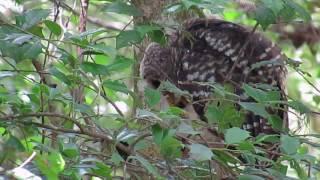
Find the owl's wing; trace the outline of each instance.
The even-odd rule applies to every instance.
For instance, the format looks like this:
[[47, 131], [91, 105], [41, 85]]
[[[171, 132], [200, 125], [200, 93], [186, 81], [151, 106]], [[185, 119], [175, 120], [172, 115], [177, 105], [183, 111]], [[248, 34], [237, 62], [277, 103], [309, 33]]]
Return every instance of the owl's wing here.
[[[214, 82], [221, 83], [228, 82], [235, 86], [235, 93], [241, 96], [243, 92], [241, 88], [243, 83], [260, 83], [267, 84], [278, 87], [282, 93], [284, 100], [285, 96], [284, 90], [285, 70], [280, 49], [267, 39], [258, 33], [254, 33], [247, 29], [239, 25], [221, 20], [213, 19], [195, 19], [185, 23], [184, 28], [171, 38], [171, 47], [183, 50], [181, 57], [181, 71], [179, 77], [184, 84], [179, 87], [192, 93], [197, 101], [207, 97], [210, 90], [204, 86], [200, 86], [189, 82]], [[255, 132], [252, 134], [256, 135], [262, 132], [268, 132], [272, 130], [266, 121], [252, 114], [247, 117], [244, 128]], [[199, 113], [200, 117], [204, 114], [204, 105], [200, 103], [195, 105], [195, 110]], [[280, 110], [277, 114], [286, 121], [286, 112]], [[255, 64], [260, 63], [265, 61], [271, 61], [260, 67], [252, 68]]]

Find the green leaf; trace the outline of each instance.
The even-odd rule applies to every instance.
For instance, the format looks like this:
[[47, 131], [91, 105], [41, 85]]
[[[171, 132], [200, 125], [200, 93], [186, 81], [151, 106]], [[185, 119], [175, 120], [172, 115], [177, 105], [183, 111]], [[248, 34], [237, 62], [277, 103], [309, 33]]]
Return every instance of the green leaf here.
[[282, 175], [282, 177], [286, 175], [288, 171], [288, 165], [284, 165], [279, 163], [275, 165], [272, 171], [270, 168], [269, 170], [267, 171], [273, 175], [275, 174], [279, 175], [280, 173], [280, 178]]
[[29, 32], [34, 35], [40, 38], [45, 38], [44, 34], [43, 33], [43, 28], [44, 30], [43, 26], [34, 26], [30, 28], [29, 27], [28, 32]]
[[311, 16], [310, 13], [307, 12], [307, 10], [295, 2], [291, 0], [284, 0], [286, 6], [287, 6], [293, 9], [298, 15], [299, 16], [303, 19], [308, 22], [309, 21], [311, 20]]
[[138, 9], [132, 5], [130, 5], [124, 2], [118, 1], [115, 2], [105, 8], [106, 11], [108, 12], [112, 12], [120, 14], [123, 14], [131, 16], [141, 16], [142, 14], [139, 9]]
[[307, 155], [309, 151], [307, 146], [301, 146], [299, 147], [297, 152], [301, 155]]
[[109, 73], [107, 69], [107, 66], [94, 63], [90, 62], [85, 62], [80, 65], [80, 66], [83, 71], [91, 73], [94, 75], [108, 75]]
[[238, 178], [238, 180], [264, 180], [264, 178], [260, 177], [262, 176], [252, 175], [240, 175]]
[[316, 95], [313, 96], [313, 101], [318, 105], [320, 105], [320, 96]]
[[279, 15], [283, 20], [284, 21], [289, 22], [295, 19], [296, 15], [296, 13], [293, 8], [289, 7], [291, 6], [284, 5], [284, 8], [280, 11]]
[[126, 31], [121, 31], [116, 38], [116, 47], [117, 49], [139, 43], [141, 42], [143, 38], [141, 37], [139, 32], [135, 30], [128, 30]]
[[99, 29], [91, 29], [81, 33], [79, 36], [78, 34], [79, 38], [84, 38], [88, 36], [96, 36], [105, 32], [106, 32], [106, 29], [102, 28], [97, 28]]
[[84, 113], [88, 115], [92, 115], [95, 114], [91, 107], [89, 105], [85, 104], [81, 104], [75, 103], [74, 105], [74, 109], [78, 112]]
[[67, 144], [62, 144], [62, 151], [61, 149], [62, 154], [69, 158], [73, 158], [78, 157], [80, 153], [79, 154], [79, 149], [77, 145], [73, 143], [65, 143]]
[[155, 167], [148, 161], [144, 158], [140, 156], [131, 156], [128, 158], [133, 159], [135, 159], [139, 161], [148, 171], [150, 173], [156, 177], [160, 177], [160, 175]]
[[280, 64], [280, 66], [284, 65], [283, 61], [279, 61], [278, 59], [274, 59], [270, 60], [260, 61], [251, 65], [250, 70], [252, 70], [260, 68], [264, 66], [270, 65], [275, 66], [279, 66]]
[[270, 114], [266, 111], [265, 106], [265, 105], [257, 103], [245, 102], [239, 102], [239, 105], [243, 107], [243, 108], [252, 112], [256, 115], [262, 116], [263, 117], [267, 119], [268, 119], [270, 118]]
[[47, 178], [47, 179], [54, 180], [58, 180], [59, 174], [61, 172], [62, 172], [65, 166], [65, 162], [63, 158], [60, 153], [56, 152], [52, 152], [49, 154], [38, 155], [36, 159], [36, 164], [38, 168]]
[[65, 40], [70, 40], [75, 43], [79, 46], [83, 48], [87, 48], [90, 44], [86, 37], [83, 37], [77, 34], [74, 35], [67, 32], [65, 34]]
[[113, 152], [111, 157], [111, 161], [117, 165], [120, 165], [121, 162], [124, 162], [124, 160], [118, 152]]
[[195, 160], [200, 161], [204, 161], [211, 160], [214, 155], [212, 151], [207, 147], [201, 144], [192, 144], [190, 147], [190, 157]]
[[62, 72], [56, 68], [54, 67], [53, 67], [49, 70], [50, 74], [51, 74], [61, 81], [68, 85], [72, 84], [71, 83], [70, 79]]
[[[0, 135], [3, 136], [4, 136], [4, 135], [6, 132], [6, 128], [2, 127], [0, 127]], [[0, 124], [1, 126], [3, 125], [1, 124]]]
[[96, 175], [103, 177], [105, 177], [109, 179], [111, 179], [111, 177], [112, 169], [108, 166], [106, 165], [102, 162], [97, 161], [96, 163], [95, 161], [95, 167], [91, 168], [91, 172]]
[[268, 142], [275, 143], [275, 141], [278, 141], [279, 143], [279, 139], [278, 136], [280, 135], [269, 135], [261, 134], [256, 137], [256, 142], [254, 143], [259, 143]]
[[161, 128], [162, 127], [158, 124], [154, 125], [152, 127], [152, 133], [154, 141], [156, 144], [161, 145], [162, 141], [164, 138], [164, 137], [168, 135], [168, 130]]
[[77, 60], [72, 54], [61, 48], [58, 48], [57, 50], [57, 54], [58, 53], [61, 55], [59, 59], [66, 65], [68, 64], [69, 65], [70, 63], [71, 67], [74, 67]]
[[281, 131], [283, 127], [283, 122], [282, 118], [281, 118], [277, 115], [271, 115], [269, 119], [268, 120], [268, 121], [271, 125], [274, 130], [276, 130]]
[[167, 38], [165, 33], [161, 30], [154, 30], [156, 31], [152, 31], [148, 33], [148, 37], [151, 38], [152, 41], [155, 42], [159, 43], [161, 45], [165, 45], [167, 42]]
[[263, 102], [269, 99], [265, 98], [267, 97], [266, 92], [262, 91], [263, 90], [257, 89], [252, 87], [247, 84], [243, 84], [243, 87], [242, 87], [245, 91], [245, 93], [254, 99], [259, 102]]
[[62, 32], [62, 27], [61, 29], [60, 25], [53, 21], [49, 20], [45, 20], [44, 23], [48, 28], [51, 32], [57, 36], [60, 36]]
[[260, 25], [261, 25], [264, 30], [271, 24], [275, 23], [276, 21], [276, 17], [272, 10], [264, 6], [258, 6], [255, 12], [255, 18]]
[[275, 163], [272, 159], [267, 158], [263, 155], [259, 155], [251, 153], [246, 153], [243, 155], [247, 157], [251, 160], [252, 160], [254, 161], [252, 162], [253, 161], [249, 162], [255, 164], [257, 160], [263, 162], [267, 162], [272, 164], [276, 164]]
[[177, 133], [188, 134], [193, 135], [200, 134], [200, 132], [194, 130], [194, 129], [191, 125], [185, 124], [187, 123], [182, 122], [178, 127], [176, 131]]
[[134, 61], [131, 59], [127, 58], [123, 56], [117, 56], [113, 63], [112, 63], [108, 65], [107, 66], [107, 70], [110, 72], [115, 71], [119, 71], [119, 70], [123, 71], [125, 69], [129, 67], [133, 64]]
[[283, 152], [289, 154], [287, 155], [292, 155], [296, 154], [298, 149], [300, 146], [300, 142], [298, 138], [293, 137], [286, 135], [281, 135], [280, 142], [281, 142], [280, 147], [282, 151]]
[[160, 148], [160, 153], [164, 158], [168, 159], [172, 159], [177, 158], [181, 156], [181, 142], [177, 140], [174, 136], [175, 132], [168, 129], [164, 129], [159, 125], [157, 124], [152, 127], [152, 132], [154, 141]]
[[181, 0], [182, 4], [188, 9], [193, 6], [197, 6], [199, 3], [199, 1], [197, 2], [190, 0]]
[[213, 123], [218, 123], [218, 122], [223, 120], [224, 118], [223, 110], [222, 112], [221, 109], [219, 109], [215, 104], [211, 104], [207, 107], [206, 116], [209, 122], [211, 121]]
[[217, 159], [221, 161], [219, 162], [222, 162], [227, 165], [227, 163], [235, 164], [240, 162], [239, 158], [238, 160], [236, 156], [237, 155], [234, 155], [226, 151], [217, 150], [213, 150], [215, 157], [214, 155], [214, 159]]
[[112, 47], [106, 45], [102, 43], [99, 44], [91, 45], [88, 46], [89, 51], [90, 50], [92, 50], [96, 52], [105, 54], [106, 55], [110, 56], [111, 59], [114, 59], [116, 57], [117, 53], [116, 49], [115, 49]]
[[35, 107], [39, 107], [40, 106], [40, 102], [39, 93], [34, 94], [30, 93], [32, 94], [28, 94], [28, 96], [31, 101]]
[[160, 102], [161, 97], [161, 93], [158, 90], [150, 88], [146, 87], [148, 88], [145, 88], [144, 93], [145, 101], [149, 107], [152, 107], [156, 105]]
[[107, 88], [115, 91], [120, 92], [127, 94], [131, 93], [131, 92], [123, 82], [119, 81], [118, 81], [107, 80], [103, 82], [103, 85]]
[[207, 110], [205, 114], [208, 119], [208, 122], [212, 124], [217, 124], [220, 131], [231, 127], [238, 127], [242, 125], [244, 120], [244, 114], [242, 110], [240, 111], [236, 109], [233, 102], [221, 101], [217, 101], [217, 102], [209, 104], [207, 108]]
[[42, 53], [42, 45], [40, 41], [34, 41], [36, 42], [26, 45], [23, 46], [21, 51], [23, 52], [23, 55], [25, 59], [35, 59], [40, 55], [38, 54]]
[[180, 116], [184, 114], [186, 112], [184, 110], [178, 107], [172, 106], [168, 107], [168, 108], [165, 112], [165, 113], [177, 116]]
[[164, 82], [163, 81], [158, 89], [161, 91], [166, 91], [176, 94], [174, 95], [183, 96], [191, 96], [190, 93], [189, 93], [186, 91], [181, 90], [173, 84], [171, 82], [167, 81]]
[[303, 102], [292, 100], [294, 101], [289, 101], [288, 104], [290, 107], [296, 110], [302, 114], [306, 114], [311, 112], [311, 111], [307, 106], [302, 103]]
[[16, 24], [21, 27], [21, 28], [25, 30], [30, 28], [35, 25], [41, 22], [41, 20], [45, 19], [50, 13], [50, 10], [48, 9], [34, 9], [24, 12], [21, 16], [17, 16], [16, 19]]
[[278, 15], [278, 14], [282, 9], [284, 5], [284, 2], [281, 0], [262, 0], [262, 2], [265, 6], [266, 7], [273, 11], [273, 12], [277, 17]]
[[244, 141], [242, 141], [237, 148], [240, 150], [247, 151], [254, 151], [255, 149], [254, 145], [250, 142]]
[[245, 140], [250, 137], [250, 133], [249, 132], [236, 127], [234, 127], [230, 129], [227, 129], [225, 135], [225, 139], [226, 143], [231, 144], [236, 144], [241, 142]]
[[266, 101], [280, 101], [281, 100], [281, 96], [280, 91], [268, 91], [266, 95], [267, 99]]
[[9, 138], [5, 143], [5, 148], [7, 148], [7, 150], [21, 151], [21, 152], [25, 151], [25, 148], [21, 142], [18, 138], [12, 135], [11, 134]]
[[24, 43], [20, 45], [19, 45], [12, 43], [6, 41], [0, 40], [0, 50], [2, 54], [2, 56], [7, 57], [9, 57], [13, 59], [18, 63], [24, 60], [29, 59], [36, 59], [42, 52], [42, 45], [40, 41], [41, 40], [38, 40], [26, 41], [27, 36], [26, 35], [23, 39], [19, 39], [15, 42], [18, 43]]
[[295, 170], [298, 175], [299, 179], [304, 180], [310, 179], [306, 173], [306, 171], [300, 166], [300, 162], [299, 164], [296, 160], [292, 160], [290, 163], [290, 166]]
[[253, 85], [257, 88], [266, 90], [270, 90], [279, 91], [279, 88], [275, 86], [269, 85], [271, 84], [260, 83], [256, 83]]
[[224, 7], [226, 7], [226, 2], [227, 4], [229, 0], [181, 0], [182, 4], [185, 8], [186, 9], [190, 9], [195, 11], [200, 17], [205, 15], [203, 13], [201, 10], [205, 9], [209, 10], [212, 14], [218, 14], [223, 12]]
[[224, 87], [219, 84], [215, 84], [211, 86], [214, 88], [214, 93], [216, 93], [218, 95], [222, 97], [225, 97], [228, 92], [226, 91], [225, 87]]
[[141, 37], [143, 37], [148, 33], [159, 30], [163, 30], [162, 29], [159, 25], [153, 24], [149, 25], [137, 25], [135, 28], [136, 31], [139, 32]]
[[135, 27], [135, 30], [140, 33], [140, 37], [143, 39], [146, 35], [154, 42], [156, 42], [162, 45], [165, 45], [166, 43], [166, 36], [164, 32], [163, 33], [163, 28], [156, 24], [153, 24], [149, 25], [140, 25]]
[[233, 93], [234, 88], [230, 85], [228, 84], [224, 84], [226, 85], [222, 86], [219, 84], [215, 84], [210, 83], [206, 84], [214, 88], [214, 92], [216, 96], [217, 95], [223, 97], [233, 98], [238, 99], [240, 98], [237, 94]]
[[160, 152], [162, 156], [166, 159], [173, 159], [181, 157], [181, 149], [182, 147], [181, 142], [174, 137], [173, 136], [169, 131], [168, 134], [169, 135], [164, 136], [164, 137], [161, 143], [160, 148]]

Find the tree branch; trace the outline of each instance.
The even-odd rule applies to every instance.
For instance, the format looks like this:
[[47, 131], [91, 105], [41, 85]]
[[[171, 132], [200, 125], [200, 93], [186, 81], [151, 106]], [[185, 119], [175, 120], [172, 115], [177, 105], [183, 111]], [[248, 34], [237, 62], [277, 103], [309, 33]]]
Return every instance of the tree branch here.
[[[36, 117], [40, 116], [53, 117], [69, 120], [76, 124], [79, 129], [79, 131], [70, 129], [66, 129], [57, 127], [52, 125], [47, 125], [39, 123], [33, 122], [22, 121], [18, 121], [18, 123], [27, 124], [32, 124], [42, 128], [49, 129], [55, 131], [63, 132], [68, 133], [81, 134], [100, 139], [104, 140], [109, 143], [113, 143], [114, 142], [111, 137], [112, 136], [105, 135], [84, 127], [77, 121], [68, 116], [62, 114], [46, 112], [40, 112], [38, 113], [33, 113], [17, 115], [8, 115], [2, 116], [1, 115], [0, 120], [10, 120], [23, 118], [28, 117]], [[134, 152], [128, 147], [124, 145], [120, 142], [116, 144], [117, 148], [128, 155], [134, 155]]]
[[[117, 22], [105, 22], [105, 20], [102, 20], [98, 18], [90, 16], [87, 17], [88, 22], [89, 22], [97, 26], [112, 30], [122, 30], [125, 25], [125, 24]], [[68, 11], [75, 15], [75, 16], [79, 16], [80, 14], [80, 13], [69, 6], [64, 2], [60, 0], [59, 0], [60, 4], [61, 7], [67, 11]], [[49, 0], [49, 1], [54, 3], [55, 0]]]

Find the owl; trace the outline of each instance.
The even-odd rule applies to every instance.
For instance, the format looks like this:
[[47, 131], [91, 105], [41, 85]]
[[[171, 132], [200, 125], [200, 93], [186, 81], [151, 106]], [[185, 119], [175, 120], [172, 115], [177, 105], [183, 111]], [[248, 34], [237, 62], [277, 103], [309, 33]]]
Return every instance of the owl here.
[[[180, 89], [189, 92], [192, 97], [192, 105], [195, 111], [202, 120], [206, 120], [205, 111], [213, 92], [212, 87], [207, 84], [212, 83], [224, 85], [231, 84], [234, 89], [234, 93], [241, 97], [238, 101], [250, 102], [255, 100], [244, 95], [243, 84], [266, 84], [276, 88], [281, 92], [281, 99], [285, 101], [285, 84], [286, 69], [284, 63], [284, 56], [281, 51], [277, 46], [262, 35], [240, 25], [222, 20], [216, 19], [199, 18], [190, 20], [184, 23], [182, 29], [178, 30], [171, 35], [166, 46], [162, 46], [156, 43], [152, 43], [147, 47], [143, 58], [140, 65], [140, 73], [142, 78], [153, 88], [158, 88], [163, 81], [169, 81]], [[241, 127], [252, 133], [253, 137], [262, 133], [269, 134], [275, 132], [267, 120], [251, 112], [245, 112], [245, 121]], [[286, 107], [282, 106], [281, 110], [276, 109], [268, 110], [282, 119], [285, 126], [287, 125], [287, 120]], [[177, 101], [175, 105], [183, 108], [183, 103]], [[252, 68], [259, 63], [264, 65]]]

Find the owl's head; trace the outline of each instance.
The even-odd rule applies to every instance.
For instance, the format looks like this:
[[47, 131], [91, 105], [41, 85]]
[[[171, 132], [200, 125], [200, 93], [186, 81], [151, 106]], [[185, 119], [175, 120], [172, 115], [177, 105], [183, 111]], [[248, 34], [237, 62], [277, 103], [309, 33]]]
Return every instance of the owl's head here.
[[174, 62], [171, 49], [169, 48], [163, 47], [160, 45], [156, 43], [152, 43], [147, 46], [143, 59], [140, 64], [140, 74], [143, 79], [147, 82], [147, 84], [153, 88], [158, 88], [161, 82], [161, 81], [170, 80], [170, 78], [172, 78]]

